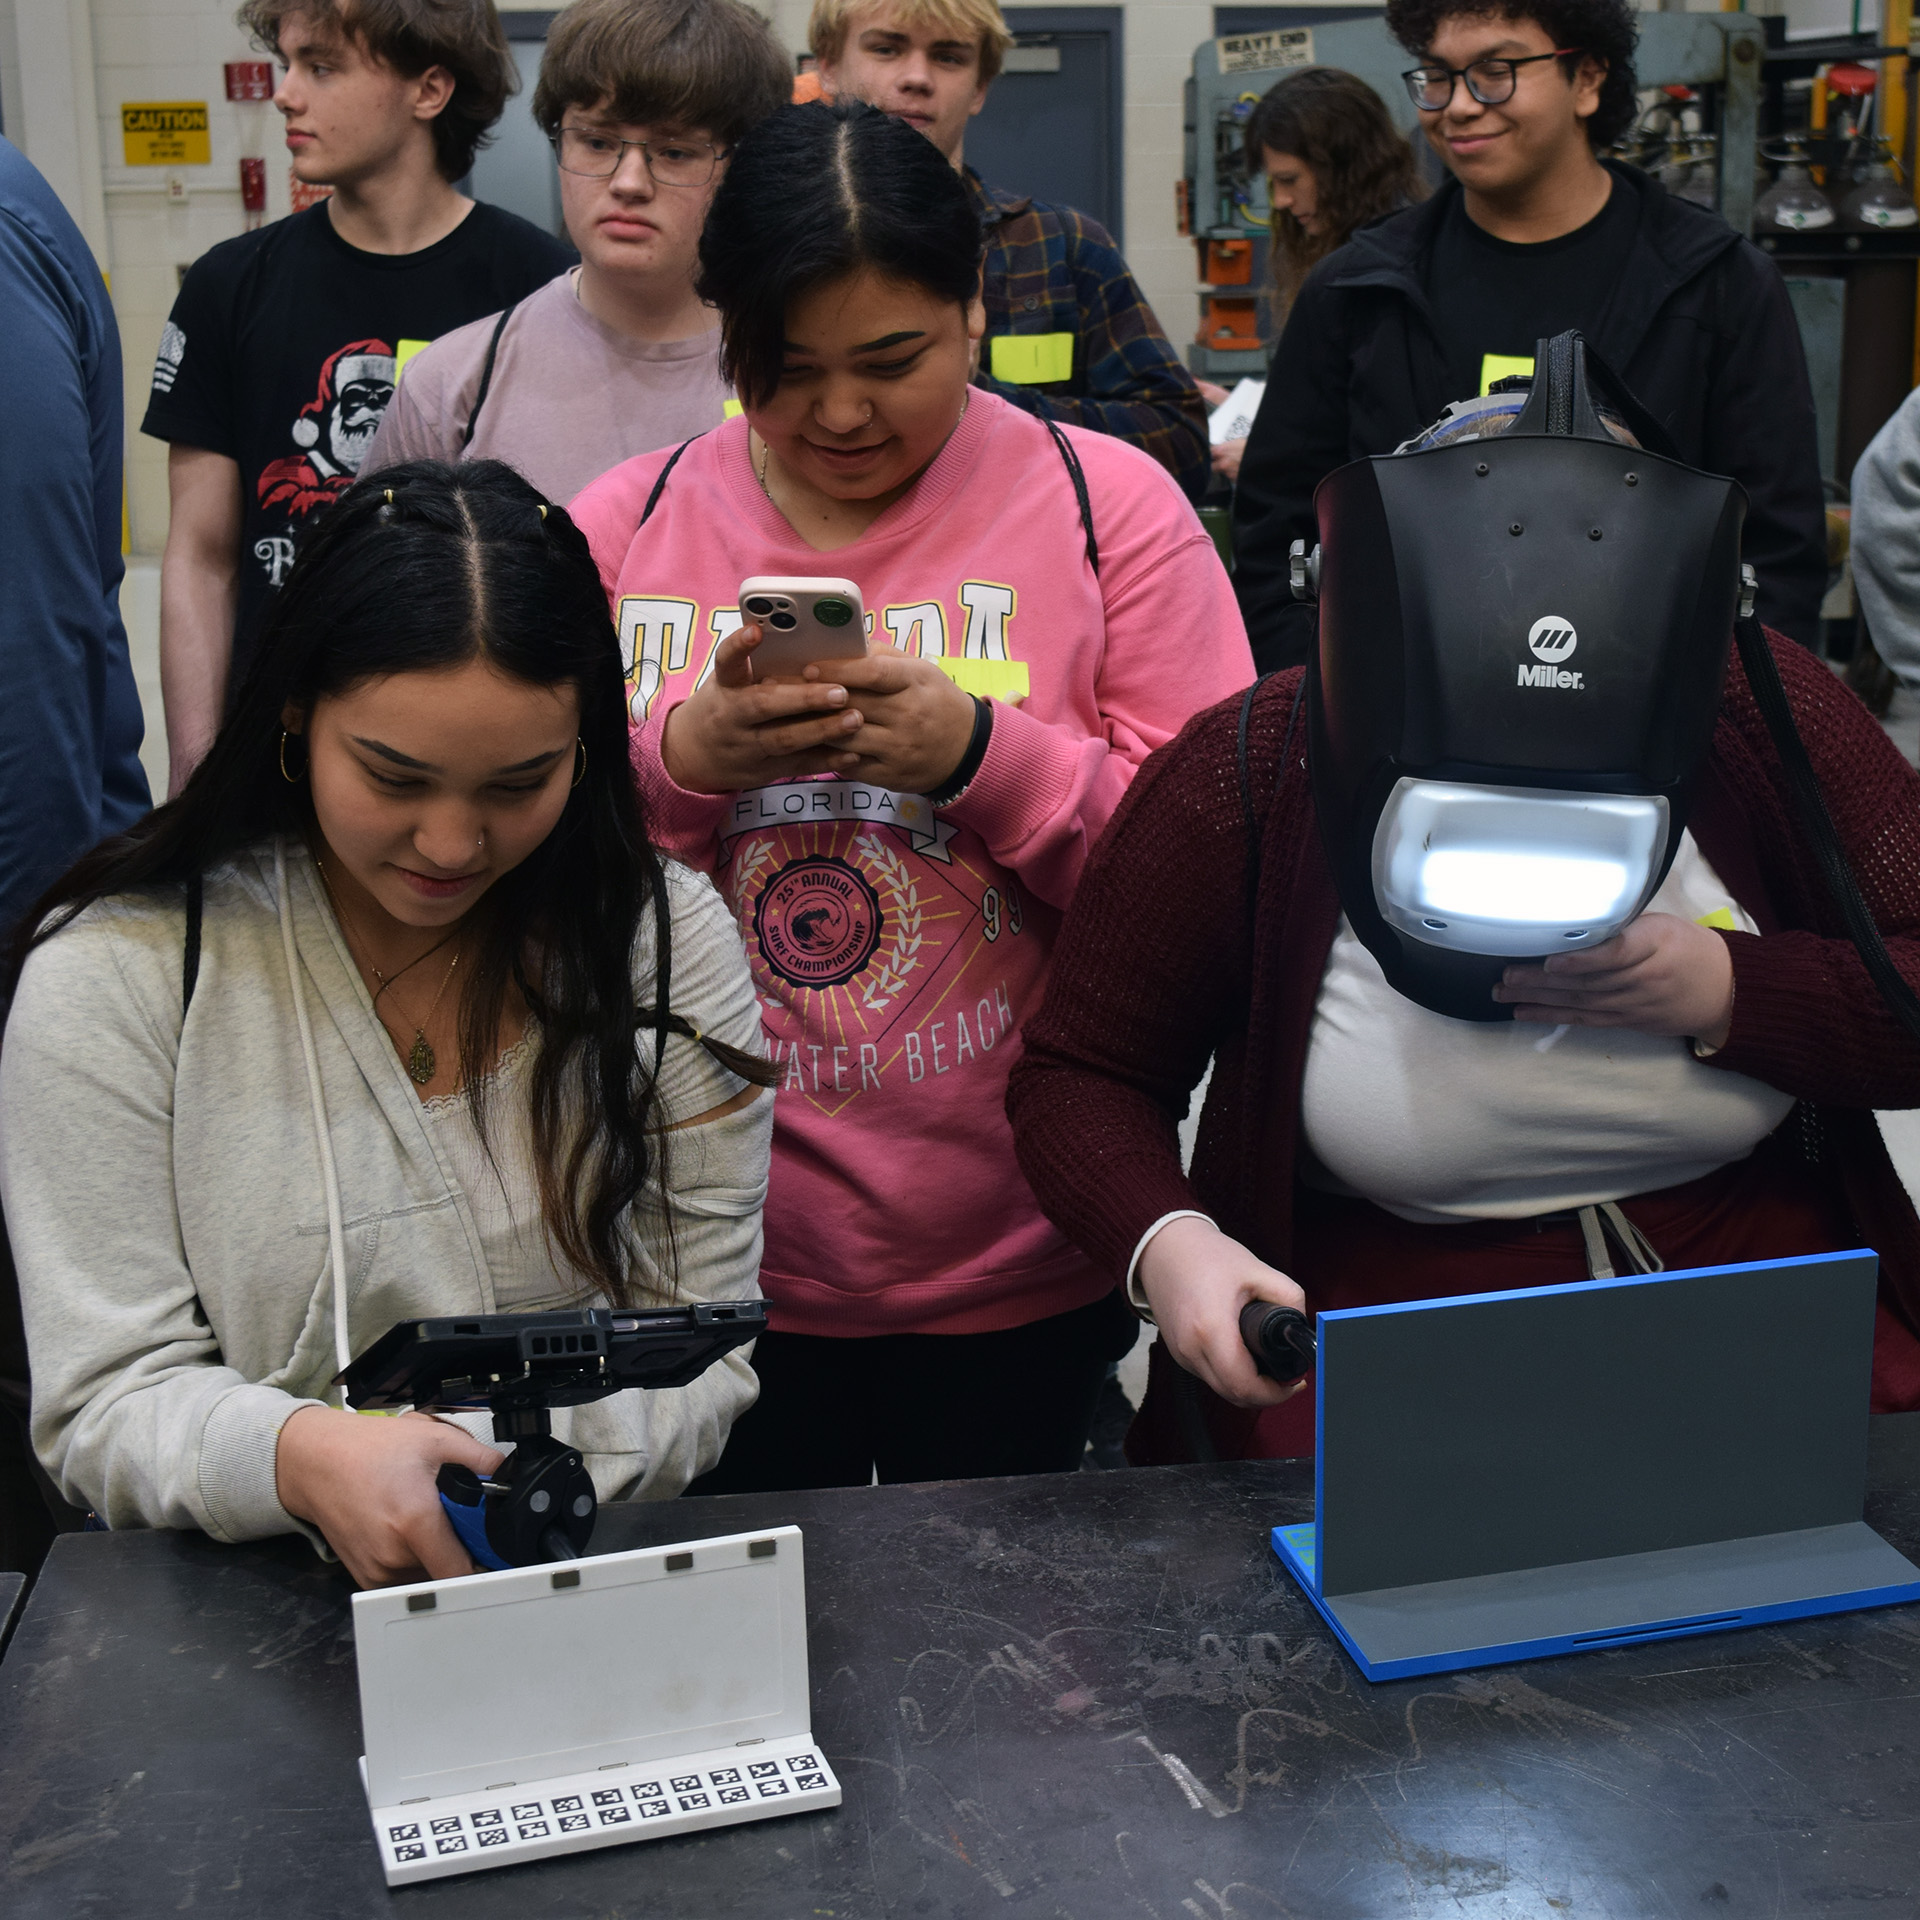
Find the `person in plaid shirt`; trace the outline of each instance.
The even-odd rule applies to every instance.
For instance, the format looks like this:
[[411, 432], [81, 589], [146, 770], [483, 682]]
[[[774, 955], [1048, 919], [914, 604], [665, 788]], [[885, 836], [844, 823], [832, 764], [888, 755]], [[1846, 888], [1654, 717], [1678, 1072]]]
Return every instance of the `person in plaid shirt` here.
[[1110, 234], [1081, 212], [989, 186], [963, 160], [966, 122], [981, 110], [1012, 38], [993, 0], [818, 0], [810, 20], [810, 41], [827, 94], [853, 93], [925, 133], [963, 175], [988, 238], [982, 283], [988, 326], [975, 382], [1027, 411], [1114, 435], [1140, 447], [1167, 468], [1196, 501], [1211, 479], [1206, 414], [1198, 389], [1141, 293]]

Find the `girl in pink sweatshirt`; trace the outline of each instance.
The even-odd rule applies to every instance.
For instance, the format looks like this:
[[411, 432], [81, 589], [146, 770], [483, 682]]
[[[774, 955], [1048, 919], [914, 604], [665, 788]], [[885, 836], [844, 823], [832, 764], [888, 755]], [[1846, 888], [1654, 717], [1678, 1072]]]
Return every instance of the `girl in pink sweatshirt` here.
[[[1162, 468], [1119, 440], [1052, 424], [967, 383], [985, 317], [978, 302], [979, 228], [960, 179], [922, 135], [866, 107], [810, 105], [775, 114], [737, 148], [702, 241], [702, 292], [722, 313], [724, 362], [747, 413], [677, 451], [628, 461], [585, 490], [572, 508], [598, 559], [629, 665], [634, 764], [662, 845], [715, 875], [745, 939], [780, 1081], [763, 1277], [774, 1329], [754, 1355], [763, 1393], [703, 1491], [867, 1482], [1076, 1467], [1101, 1375], [1135, 1330], [1109, 1279], [1046, 1222], [1015, 1164], [1003, 1100], [1023, 1021], [1040, 1003], [1059, 920], [1092, 846], [1141, 762], [1195, 712], [1251, 679], [1250, 655], [1229, 585], [1193, 512]], [[757, 678], [737, 588], [753, 575], [838, 575], [858, 584], [868, 613], [870, 655], [785, 679]]]

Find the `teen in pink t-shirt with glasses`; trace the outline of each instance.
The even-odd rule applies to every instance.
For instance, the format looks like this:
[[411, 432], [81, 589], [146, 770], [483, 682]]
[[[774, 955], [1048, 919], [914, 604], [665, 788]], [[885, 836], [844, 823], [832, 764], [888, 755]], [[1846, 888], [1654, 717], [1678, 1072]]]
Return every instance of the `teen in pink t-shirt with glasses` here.
[[[762, 1278], [774, 1326], [754, 1354], [763, 1394], [700, 1489], [722, 1491], [1068, 1469], [1078, 1466], [1101, 1377], [1136, 1329], [1112, 1282], [1045, 1221], [1015, 1163], [1003, 1098], [1022, 1023], [1043, 995], [1055, 932], [1090, 850], [1142, 761], [1197, 711], [1251, 680], [1251, 660], [1232, 594], [1209, 539], [1165, 470], [1121, 441], [1040, 420], [969, 384], [982, 331], [979, 224], [956, 174], [916, 131], [868, 107], [818, 104], [786, 108], [744, 137], [702, 236], [700, 292], [720, 310], [723, 360], [746, 414], [674, 452], [633, 459], [589, 487], [572, 508], [598, 559], [629, 663], [635, 767], [662, 845], [712, 873], [736, 913], [762, 999], [768, 1049], [782, 1065]], [[753, 673], [762, 630], [740, 619], [738, 586], [751, 576], [839, 576], [858, 585], [868, 612], [870, 655], [776, 681]]]

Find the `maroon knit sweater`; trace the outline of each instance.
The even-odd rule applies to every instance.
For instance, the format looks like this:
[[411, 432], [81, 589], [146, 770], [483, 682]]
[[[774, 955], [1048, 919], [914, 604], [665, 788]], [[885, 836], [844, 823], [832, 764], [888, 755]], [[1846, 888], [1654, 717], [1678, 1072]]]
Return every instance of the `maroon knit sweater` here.
[[[1255, 813], [1263, 822], [1258, 900], [1249, 914], [1247, 837], [1236, 755], [1239, 697], [1202, 712], [1143, 766], [1089, 862], [1059, 938], [1045, 1003], [1026, 1031], [1008, 1095], [1020, 1162], [1047, 1216], [1119, 1280], [1145, 1230], [1167, 1212], [1194, 1207], [1278, 1269], [1290, 1266], [1302, 1087], [1312, 1015], [1341, 910], [1318, 834], [1304, 756], [1304, 708], [1284, 768], [1275, 765], [1303, 670], [1273, 676], [1256, 694], [1247, 743]], [[1844, 1191], [1861, 1242], [1880, 1252], [1882, 1300], [1920, 1332], [1920, 1223], [1888, 1159], [1871, 1109], [1920, 1106], [1920, 1050], [1889, 1013], [1844, 932], [1792, 813], [1780, 764], [1736, 655], [1731, 655], [1716, 730], [1687, 825], [1761, 934], [1725, 933], [1735, 973], [1731, 1036], [1711, 1062], [1791, 1093], [1808, 1154]], [[1862, 890], [1902, 974], [1920, 986], [1920, 779], [1849, 690], [1802, 647], [1769, 634], [1793, 711]], [[1181, 1172], [1175, 1131], [1210, 1057], [1216, 1062], [1188, 1180]]]

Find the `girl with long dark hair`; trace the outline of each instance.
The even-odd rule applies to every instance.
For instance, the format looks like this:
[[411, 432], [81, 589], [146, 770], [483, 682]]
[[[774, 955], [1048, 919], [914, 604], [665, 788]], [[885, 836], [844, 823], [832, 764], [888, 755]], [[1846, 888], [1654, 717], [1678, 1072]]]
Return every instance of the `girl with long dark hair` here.
[[[1264, 94], [1245, 123], [1244, 150], [1248, 169], [1265, 175], [1271, 213], [1268, 297], [1276, 336], [1310, 270], [1368, 223], [1425, 197], [1408, 139], [1396, 128], [1381, 97], [1365, 81], [1339, 68], [1312, 67], [1287, 75]], [[1224, 442], [1213, 450], [1214, 467], [1236, 480], [1246, 441]], [[1202, 382], [1202, 392], [1215, 407], [1228, 398], [1225, 389]]]
[[[424, 1316], [753, 1293], [771, 1118], [751, 989], [726, 910], [706, 883], [654, 854], [626, 762], [625, 702], [613, 635], [584, 538], [505, 465], [418, 462], [358, 484], [326, 515], [288, 575], [239, 705], [180, 798], [83, 859], [40, 903], [14, 944], [15, 995], [0, 1061], [0, 1181], [29, 1333], [35, 1448], [64, 1493], [116, 1527], [192, 1526], [229, 1541], [299, 1529], [331, 1546], [363, 1585], [471, 1570], [435, 1496], [434, 1473], [447, 1460], [489, 1471], [501, 1456], [448, 1420], [363, 1418], [330, 1405], [334, 1372], [397, 1321]], [[670, 1497], [713, 1460], [755, 1383], [738, 1355], [676, 1393], [626, 1394], [555, 1417], [607, 1496]]]
[[[1021, 1023], [1044, 987], [1056, 927], [1091, 847], [1142, 760], [1198, 707], [1249, 680], [1251, 661], [1212, 543], [1163, 467], [1111, 436], [1051, 424], [968, 382], [981, 331], [981, 231], [962, 181], [928, 139], [872, 108], [836, 104], [784, 108], [741, 140], [703, 236], [701, 290], [721, 314], [723, 360], [746, 415], [670, 454], [620, 466], [575, 501], [631, 653], [635, 765], [662, 843], [715, 874], [740, 919], [781, 1071], [763, 1283], [774, 1327], [755, 1352], [763, 1398], [731, 1439], [716, 1491], [1077, 1468], [1102, 1375], [1138, 1330], [1111, 1283], [1042, 1218], [1015, 1166], [1002, 1098]], [[740, 583], [758, 574], [849, 578], [871, 611], [871, 652], [784, 679], [755, 677], [760, 627], [741, 623]]]

